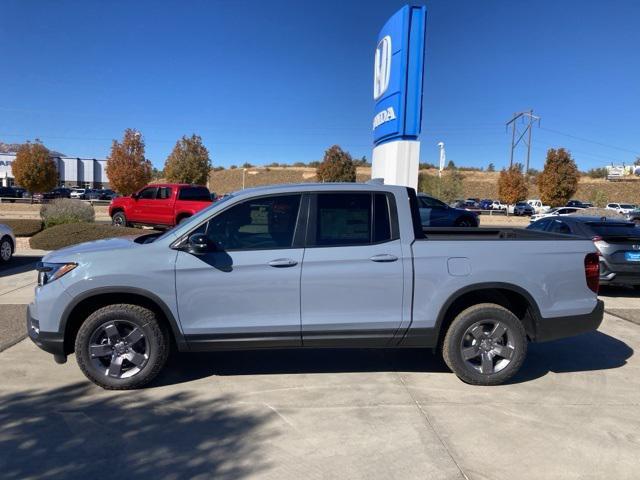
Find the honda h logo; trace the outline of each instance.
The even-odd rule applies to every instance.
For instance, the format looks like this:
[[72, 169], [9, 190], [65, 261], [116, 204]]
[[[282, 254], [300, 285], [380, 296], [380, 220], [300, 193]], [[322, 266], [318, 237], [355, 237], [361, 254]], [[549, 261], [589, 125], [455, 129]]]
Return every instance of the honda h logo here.
[[381, 39], [376, 48], [374, 64], [374, 100], [378, 100], [386, 91], [389, 85], [392, 52], [391, 37], [388, 35]]

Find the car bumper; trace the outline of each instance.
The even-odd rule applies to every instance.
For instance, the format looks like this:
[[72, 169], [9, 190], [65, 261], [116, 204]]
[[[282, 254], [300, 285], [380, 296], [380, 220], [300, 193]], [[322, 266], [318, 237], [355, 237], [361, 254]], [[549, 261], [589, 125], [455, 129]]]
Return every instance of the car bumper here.
[[604, 313], [604, 301], [598, 300], [596, 306], [592, 312], [581, 315], [547, 318], [539, 318], [537, 324], [535, 341], [540, 342], [549, 341], [572, 336], [596, 330], [602, 322]]
[[631, 262], [625, 263], [613, 263], [609, 261], [604, 257], [600, 257], [600, 285], [633, 285], [631, 286], [640, 285], [640, 264]]
[[48, 332], [40, 331], [40, 321], [32, 316], [30, 307], [28, 307], [26, 316], [27, 330], [29, 337], [38, 347], [47, 352], [53, 354], [57, 361], [61, 357], [66, 357], [64, 349], [64, 334], [57, 332]]

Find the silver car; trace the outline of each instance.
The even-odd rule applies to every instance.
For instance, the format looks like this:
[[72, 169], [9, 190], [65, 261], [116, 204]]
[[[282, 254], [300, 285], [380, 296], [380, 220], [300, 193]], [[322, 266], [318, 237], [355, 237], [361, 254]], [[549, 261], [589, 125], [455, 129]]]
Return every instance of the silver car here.
[[9, 262], [15, 250], [16, 245], [15, 236], [11, 228], [4, 224], [0, 224], [0, 261], [3, 263]]

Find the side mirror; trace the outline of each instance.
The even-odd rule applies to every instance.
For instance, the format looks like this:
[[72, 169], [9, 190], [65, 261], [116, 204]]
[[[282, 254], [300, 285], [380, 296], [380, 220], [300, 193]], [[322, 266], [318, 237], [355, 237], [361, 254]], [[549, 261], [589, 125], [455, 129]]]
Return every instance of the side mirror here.
[[212, 245], [209, 241], [207, 235], [201, 233], [197, 233], [190, 236], [187, 243], [186, 248], [187, 252], [196, 255], [201, 255], [205, 254], [211, 250]]
[[139, 196], [137, 192], [135, 192], [131, 194], [131, 198], [135, 200], [137, 200]]

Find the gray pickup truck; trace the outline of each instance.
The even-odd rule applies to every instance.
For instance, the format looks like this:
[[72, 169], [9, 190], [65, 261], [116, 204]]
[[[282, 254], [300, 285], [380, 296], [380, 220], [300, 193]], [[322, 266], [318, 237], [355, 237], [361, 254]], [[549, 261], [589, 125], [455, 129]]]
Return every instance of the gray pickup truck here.
[[448, 366], [460, 379], [471, 384], [492, 385], [503, 383], [517, 372], [525, 359], [528, 341], [545, 341], [598, 329], [603, 317], [603, 304], [597, 298], [599, 262], [593, 242], [565, 235], [513, 229], [422, 228], [416, 194], [411, 188], [373, 184], [281, 185], [241, 191], [225, 198], [164, 234], [103, 240], [54, 251], [39, 264], [35, 301], [28, 307], [28, 331], [32, 340], [62, 364], [74, 350], [79, 367], [90, 380], [107, 389], [129, 389], [144, 385], [160, 373], [172, 345], [180, 351], [308, 347], [423, 348], [441, 351]]

